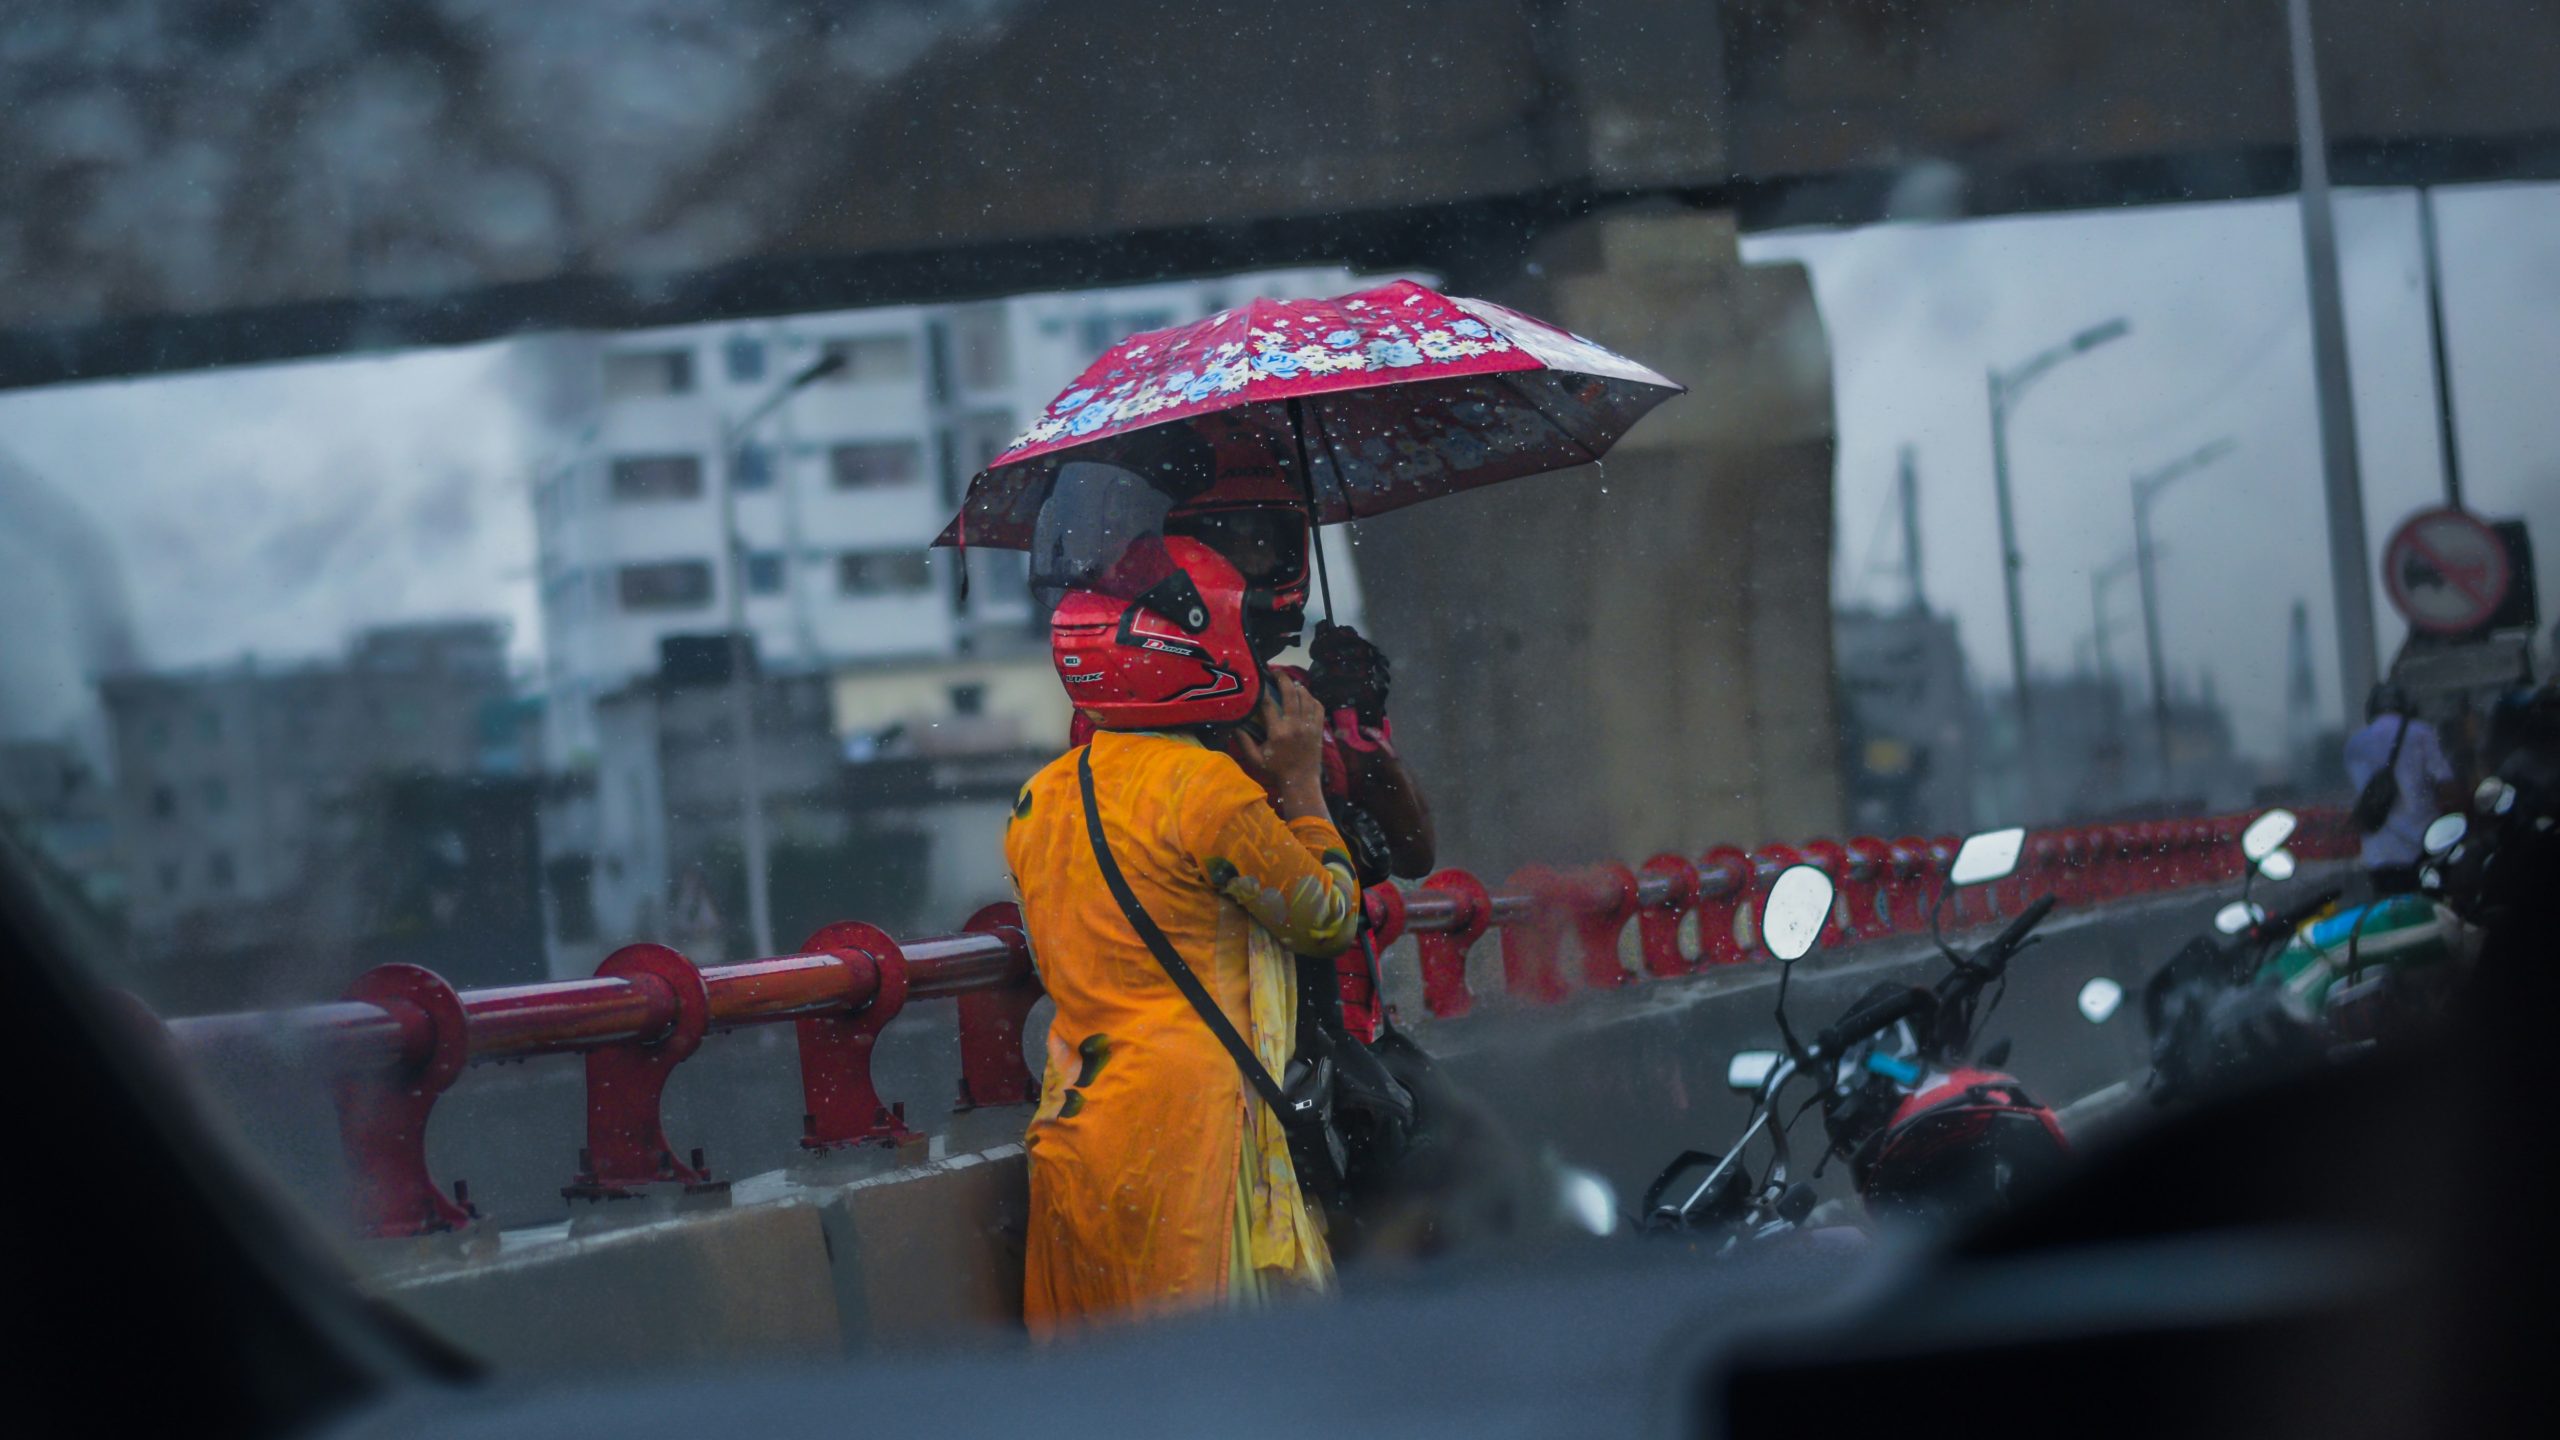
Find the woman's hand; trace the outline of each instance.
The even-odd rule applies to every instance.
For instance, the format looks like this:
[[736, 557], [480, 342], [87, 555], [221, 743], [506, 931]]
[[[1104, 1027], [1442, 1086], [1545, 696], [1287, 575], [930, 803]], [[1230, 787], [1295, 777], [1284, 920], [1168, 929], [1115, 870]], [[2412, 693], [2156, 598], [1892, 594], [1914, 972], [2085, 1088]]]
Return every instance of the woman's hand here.
[[1283, 819], [1322, 818], [1328, 814], [1320, 782], [1324, 719], [1318, 702], [1303, 685], [1286, 676], [1274, 674], [1265, 689], [1261, 714], [1264, 736], [1259, 742], [1240, 730], [1234, 737], [1234, 753], [1250, 774], [1272, 792]]

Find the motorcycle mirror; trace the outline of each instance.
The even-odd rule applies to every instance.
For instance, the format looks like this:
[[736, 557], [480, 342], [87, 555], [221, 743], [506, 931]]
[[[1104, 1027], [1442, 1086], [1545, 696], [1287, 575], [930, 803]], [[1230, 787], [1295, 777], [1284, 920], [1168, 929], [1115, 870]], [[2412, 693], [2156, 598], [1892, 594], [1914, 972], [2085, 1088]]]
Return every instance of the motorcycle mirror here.
[[2103, 1024], [2118, 1010], [2124, 997], [2123, 986], [2111, 978], [2102, 976], [2091, 980], [2083, 986], [2077, 998], [2078, 1009], [2091, 1024]]
[[2254, 866], [2281, 848], [2297, 829], [2298, 817], [2290, 809], [2276, 808], [2261, 814], [2246, 827], [2241, 838], [2241, 847], [2245, 859]]
[[2291, 879], [2297, 871], [2297, 863], [2290, 849], [2279, 848], [2257, 862], [2258, 873], [2273, 882], [2281, 882]]
[[1977, 1063], [1982, 1066], [1995, 1069], [2005, 1066], [2012, 1048], [2011, 1037], [2003, 1037], [1985, 1048], [1976, 1058]]
[[2422, 849], [2427, 855], [2440, 857], [2449, 854], [2467, 833], [2467, 818], [2460, 813], [2448, 813], [2438, 817], [2427, 826], [2422, 836]]
[[1810, 950], [1832, 911], [1834, 892], [1830, 877], [1815, 866], [1797, 865], [1782, 872], [1772, 884], [1762, 910], [1761, 933], [1764, 946], [1782, 962], [1792, 963]]
[[1782, 1058], [1779, 1052], [1767, 1050], [1751, 1050], [1736, 1053], [1728, 1064], [1727, 1087], [1740, 1093], [1756, 1095]]
[[2237, 935], [2266, 918], [2264, 908], [2252, 903], [2235, 901], [2223, 907], [2214, 918], [2214, 927], [2220, 934]]
[[1620, 1219], [1616, 1191], [1603, 1177], [1579, 1167], [1563, 1166], [1558, 1169], [1556, 1195], [1559, 1211], [1569, 1224], [1592, 1235], [1604, 1237], [1615, 1232]]
[[2473, 796], [2474, 808], [2487, 815], [2500, 816], [2508, 814], [2516, 803], [2518, 792], [2513, 784], [2497, 776], [2490, 776], [2481, 781]]
[[1947, 882], [1950, 886], [1963, 887], [2000, 880], [2014, 873], [2022, 853], [2026, 832], [2023, 828], [2014, 828], [1978, 833], [1964, 840], [1949, 868]]

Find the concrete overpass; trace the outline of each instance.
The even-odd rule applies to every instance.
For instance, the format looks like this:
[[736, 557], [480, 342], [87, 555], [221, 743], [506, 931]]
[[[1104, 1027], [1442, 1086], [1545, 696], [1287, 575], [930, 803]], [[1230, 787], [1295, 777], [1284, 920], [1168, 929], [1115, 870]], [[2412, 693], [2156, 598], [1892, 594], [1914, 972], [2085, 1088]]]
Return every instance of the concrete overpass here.
[[[0, 132], [0, 384], [15, 385], [480, 338], [535, 327], [616, 326], [1133, 280], [1313, 260], [1436, 269], [1477, 290], [1501, 285], [1543, 231], [1643, 199], [1737, 213], [1745, 227], [2257, 195], [2290, 186], [2292, 132], [2282, 4], [2216, 0], [1717, 0], [1204, 0], [1188, 4], [739, 0], [716, 13], [559, 5], [461, 15], [421, 0], [216, 7], [31, 0], [11, 9]], [[2321, 0], [2324, 94], [2341, 184], [2560, 174], [2560, 15], [2532, 0]]]

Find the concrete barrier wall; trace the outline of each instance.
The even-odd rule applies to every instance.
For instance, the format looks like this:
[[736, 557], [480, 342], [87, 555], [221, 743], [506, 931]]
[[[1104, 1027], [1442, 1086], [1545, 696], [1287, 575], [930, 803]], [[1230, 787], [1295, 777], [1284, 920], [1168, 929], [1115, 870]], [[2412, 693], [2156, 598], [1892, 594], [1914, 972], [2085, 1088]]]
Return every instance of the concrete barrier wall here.
[[[1026, 1182], [1022, 1146], [1009, 1143], [904, 1165], [881, 1153], [753, 1177], [732, 1187], [724, 1205], [633, 1200], [551, 1226], [367, 1247], [376, 1291], [461, 1347], [519, 1370], [562, 1371], [821, 1357], [850, 1351], [924, 1348], [986, 1338], [1018, 1322]], [[1001, 1112], [1017, 1132], [1028, 1110]]]

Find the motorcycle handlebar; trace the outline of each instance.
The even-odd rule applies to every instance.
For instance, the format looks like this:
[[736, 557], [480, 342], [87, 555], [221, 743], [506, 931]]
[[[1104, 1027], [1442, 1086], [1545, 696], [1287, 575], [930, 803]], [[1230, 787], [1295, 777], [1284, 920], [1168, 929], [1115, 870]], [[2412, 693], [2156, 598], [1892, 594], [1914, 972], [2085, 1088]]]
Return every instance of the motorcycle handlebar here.
[[1860, 1040], [1896, 1022], [1922, 1012], [1934, 1005], [1936, 999], [1929, 991], [1915, 987], [1855, 1008], [1832, 1025], [1819, 1032], [1815, 1039], [1815, 1054], [1834, 1057], [1846, 1044]]
[[2049, 915], [2056, 905], [2056, 896], [2047, 893], [2033, 902], [1982, 952], [1992, 957], [1987, 963], [1996, 967], [2021, 945], [2031, 931]]

